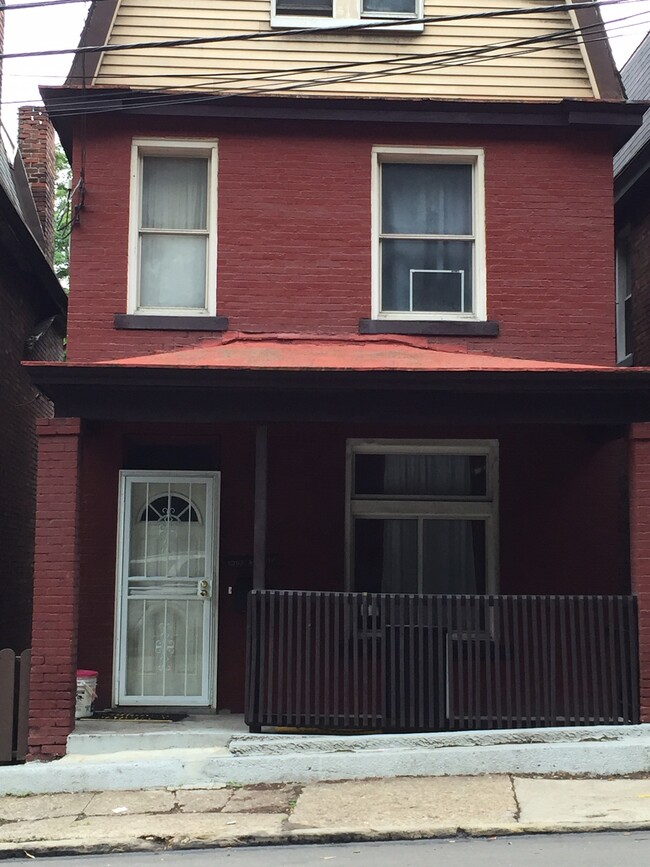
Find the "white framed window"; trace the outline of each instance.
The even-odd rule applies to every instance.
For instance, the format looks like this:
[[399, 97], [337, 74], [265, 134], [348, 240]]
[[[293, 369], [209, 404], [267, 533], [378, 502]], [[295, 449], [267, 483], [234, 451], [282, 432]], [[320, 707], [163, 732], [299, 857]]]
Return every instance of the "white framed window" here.
[[629, 229], [625, 229], [616, 238], [616, 338], [617, 364], [630, 364], [632, 360], [632, 274]]
[[128, 313], [166, 315], [216, 315], [216, 228], [217, 206], [217, 145], [216, 141], [135, 139], [132, 144], [130, 214]]
[[372, 317], [378, 319], [447, 320], [486, 321], [484, 175], [484, 152], [479, 149], [410, 148], [384, 146], [372, 148]]
[[494, 594], [497, 588], [498, 526], [498, 442], [494, 440], [471, 441], [365, 440], [352, 439], [347, 444], [347, 587], [358, 592], [437, 594]]
[[271, 0], [271, 26], [283, 29], [298, 28], [339, 28], [362, 24], [395, 22], [393, 26], [389, 26], [359, 31], [373, 34], [389, 31], [402, 32], [422, 32], [424, 28], [423, 15], [423, 0]]

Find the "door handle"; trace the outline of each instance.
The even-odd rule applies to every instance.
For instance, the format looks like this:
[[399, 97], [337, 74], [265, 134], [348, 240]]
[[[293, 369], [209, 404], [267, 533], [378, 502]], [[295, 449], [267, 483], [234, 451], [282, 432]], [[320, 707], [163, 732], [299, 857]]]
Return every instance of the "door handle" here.
[[205, 598], [209, 597], [209, 582], [206, 580], [201, 580], [199, 583], [199, 596]]

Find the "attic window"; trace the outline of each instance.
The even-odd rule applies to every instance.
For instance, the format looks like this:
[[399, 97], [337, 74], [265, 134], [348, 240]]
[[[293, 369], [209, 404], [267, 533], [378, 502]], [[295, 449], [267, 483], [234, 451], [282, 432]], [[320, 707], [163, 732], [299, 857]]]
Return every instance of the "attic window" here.
[[417, 0], [362, 0], [362, 14], [365, 16], [372, 16], [377, 18], [410, 17], [415, 17], [417, 14]]
[[276, 15], [292, 15], [303, 16], [301, 15], [327, 16], [331, 17], [333, 14], [333, 0], [276, 0]]
[[423, 0], [270, 0], [271, 26], [281, 29], [303, 29], [360, 28], [359, 32], [368, 34], [368, 38], [380, 36], [385, 33], [422, 33], [424, 29], [423, 14]]

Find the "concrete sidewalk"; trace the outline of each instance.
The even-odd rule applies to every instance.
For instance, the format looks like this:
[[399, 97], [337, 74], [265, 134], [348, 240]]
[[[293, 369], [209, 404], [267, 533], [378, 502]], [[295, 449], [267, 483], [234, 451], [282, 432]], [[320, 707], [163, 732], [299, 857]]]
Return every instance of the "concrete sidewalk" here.
[[650, 776], [632, 779], [561, 779], [487, 775], [467, 777], [402, 777], [384, 779], [192, 789], [69, 793], [0, 798], [0, 857], [62, 853], [96, 853], [164, 848], [184, 848], [285, 843], [448, 837], [463, 834], [478, 836], [550, 832], [650, 829]]

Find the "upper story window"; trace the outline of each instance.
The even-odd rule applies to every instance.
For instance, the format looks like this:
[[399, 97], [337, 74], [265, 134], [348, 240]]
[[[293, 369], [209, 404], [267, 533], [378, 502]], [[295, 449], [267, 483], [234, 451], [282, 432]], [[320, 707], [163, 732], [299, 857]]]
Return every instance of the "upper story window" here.
[[138, 140], [133, 142], [131, 188], [131, 213], [129, 267], [129, 313], [216, 315], [216, 143], [194, 141]]
[[373, 318], [428, 320], [486, 320], [483, 185], [483, 151], [430, 149], [374, 148], [373, 277]]
[[632, 359], [632, 274], [629, 235], [629, 231], [624, 231], [617, 236], [616, 247], [616, 330], [617, 360], [618, 364], [631, 363]]
[[271, 0], [271, 26], [281, 28], [306, 28], [313, 27], [322, 28], [343, 27], [378, 22], [395, 21], [394, 25], [375, 29], [371, 28], [363, 32], [375, 34], [393, 30], [397, 32], [422, 32], [424, 25], [421, 20], [423, 16], [423, 0]]

